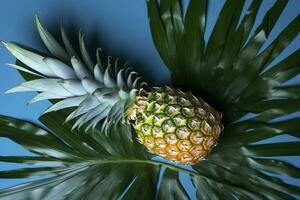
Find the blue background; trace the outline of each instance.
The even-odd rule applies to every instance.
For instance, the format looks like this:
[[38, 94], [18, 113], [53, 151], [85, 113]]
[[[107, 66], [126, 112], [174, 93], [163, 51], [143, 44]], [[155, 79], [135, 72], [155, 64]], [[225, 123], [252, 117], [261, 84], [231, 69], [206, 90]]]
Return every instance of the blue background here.
[[[66, 28], [75, 39], [79, 28], [85, 33], [88, 45], [94, 48], [98, 46], [102, 47], [107, 55], [119, 56], [129, 61], [134, 64], [136, 69], [152, 84], [170, 84], [170, 75], [168, 70], [163, 63], [155, 49], [148, 24], [147, 11], [145, 0], [41, 0], [2, 0], [0, 11], [0, 40], [9, 41], [16, 41], [41, 50], [44, 50], [34, 25], [34, 15], [38, 14], [45, 26], [54, 33], [59, 31], [59, 25], [62, 18]], [[27, 101], [33, 97], [35, 93], [20, 93], [4, 95], [4, 91], [14, 86], [23, 81], [17, 71], [6, 66], [5, 63], [14, 63], [14, 58], [2, 47], [0, 47], [0, 114], [11, 116], [32, 121], [38, 123], [37, 118], [50, 104], [46, 101], [35, 103], [31, 105], [27, 105]], [[300, 13], [300, 4], [299, 0], [290, 0], [288, 4], [270, 36], [267, 43], [263, 48], [267, 46], [290, 21]], [[205, 39], [207, 40], [215, 22], [217, 16], [224, 2], [223, 0], [211, 0], [209, 6], [208, 24], [205, 35]], [[0, 155], [28, 155], [29, 153], [25, 151], [19, 146], [7, 139], [0, 138]], [[297, 49], [299, 49], [300, 43], [299, 33], [298, 36], [292, 43], [270, 66], [274, 64]], [[261, 8], [256, 21], [256, 26], [261, 22], [262, 16], [273, 4], [275, 0], [265, 0]], [[0, 189], [14, 185], [29, 180], [16, 180], [12, 179], [8, 180], [0, 179]], [[0, 163], [0, 170], [14, 169], [21, 166], [12, 164]], [[184, 175], [181, 175], [185, 186], [193, 197], [194, 192], [191, 188], [190, 182], [185, 180]], [[282, 158], [300, 166], [300, 164], [297, 157]], [[272, 140], [274, 141], [283, 139], [290, 140], [295, 138], [284, 137], [286, 138], [276, 138]], [[300, 76], [291, 81], [294, 83], [300, 83]], [[284, 181], [296, 183], [296, 180], [288, 179], [284, 177]], [[245, 9], [252, 2], [249, 0], [246, 4]], [[188, 1], [184, 0], [184, 6]], [[299, 115], [298, 112], [292, 116]], [[300, 185], [299, 180], [296, 184]]]

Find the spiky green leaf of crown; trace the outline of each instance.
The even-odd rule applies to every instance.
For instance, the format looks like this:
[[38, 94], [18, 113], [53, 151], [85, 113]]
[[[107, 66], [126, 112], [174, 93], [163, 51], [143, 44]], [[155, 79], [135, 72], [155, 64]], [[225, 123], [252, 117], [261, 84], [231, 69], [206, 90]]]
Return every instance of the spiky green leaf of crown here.
[[102, 129], [107, 130], [112, 123], [119, 123], [127, 114], [128, 109], [134, 101], [137, 89], [139, 88], [139, 77], [125, 64], [120, 67], [118, 58], [112, 64], [111, 57], [107, 57], [106, 68], [101, 60], [101, 48], [96, 51], [97, 61], [95, 65], [88, 53], [84, 40], [83, 35], [79, 32], [79, 42], [81, 54], [84, 61], [82, 61], [74, 49], [61, 25], [61, 34], [65, 49], [59, 44], [56, 40], [42, 25], [36, 15], [36, 23], [40, 36], [51, 55], [44, 55], [34, 52], [14, 43], [4, 43], [5, 47], [19, 60], [27, 66], [28, 68], [12, 64], [8, 65], [17, 69], [40, 77], [40, 78], [22, 83], [18, 86], [7, 91], [7, 93], [29, 91], [36, 91], [41, 92], [31, 100], [30, 103], [46, 99], [59, 99], [59, 101], [46, 110], [45, 113], [59, 110], [70, 107], [78, 107], [67, 117], [66, 122], [77, 118], [73, 128], [81, 127], [86, 124], [86, 130], [93, 128], [103, 119]]

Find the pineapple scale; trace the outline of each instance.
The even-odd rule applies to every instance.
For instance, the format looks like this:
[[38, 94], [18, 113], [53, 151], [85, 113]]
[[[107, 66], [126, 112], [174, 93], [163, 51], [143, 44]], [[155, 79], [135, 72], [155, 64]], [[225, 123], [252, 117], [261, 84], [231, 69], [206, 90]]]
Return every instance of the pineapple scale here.
[[142, 89], [136, 99], [134, 107], [130, 113], [129, 117], [137, 134], [138, 141], [145, 146], [148, 151], [168, 160], [186, 165], [192, 165], [207, 157], [217, 143], [220, 133], [223, 128], [220, 114], [216, 111], [201, 98], [197, 98], [190, 93], [185, 93], [180, 90], [164, 87], [154, 87], [149, 92]]

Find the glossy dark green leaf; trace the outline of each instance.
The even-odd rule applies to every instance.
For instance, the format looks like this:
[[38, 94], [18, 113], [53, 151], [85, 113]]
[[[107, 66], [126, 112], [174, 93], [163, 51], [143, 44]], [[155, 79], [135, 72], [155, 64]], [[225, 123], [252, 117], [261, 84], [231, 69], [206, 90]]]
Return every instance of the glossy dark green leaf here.
[[[211, 188], [200, 188], [204, 181], [199, 185], [195, 185], [200, 181], [197, 181], [197, 177], [192, 177], [194, 184], [199, 191], [199, 194], [201, 194], [201, 190], [213, 190], [211, 185], [216, 185], [219, 189], [214, 193], [221, 197], [225, 195], [219, 195], [224, 193], [228, 196], [233, 194], [233, 195], [242, 199], [264, 199], [264, 195], [256, 192], [255, 190], [257, 186], [253, 186], [250, 182], [249, 177], [245, 174], [245, 170], [241, 171], [231, 171], [229, 167], [213, 164], [209, 161], [204, 164], [208, 167], [201, 165], [194, 166], [193, 168], [208, 179], [211, 186]], [[242, 172], [244, 177], [245, 178], [241, 179]], [[201, 195], [198, 196], [201, 198]]]
[[[156, 191], [156, 189], [158, 182], [158, 172], [150, 166], [142, 166], [137, 169], [138, 174], [129, 189], [125, 194], [122, 199], [126, 199], [130, 200], [137, 199], [146, 199], [144, 200], [150, 199], [148, 200], [154, 199], [156, 195], [157, 194], [152, 191]], [[147, 188], [149, 189], [144, 189]]]
[[[296, 37], [300, 30], [300, 17], [298, 16], [290, 23], [268, 47], [251, 61], [246, 67], [247, 69], [251, 69], [250, 71], [248, 70], [245, 72], [249, 78], [243, 80], [245, 86], [239, 86], [238, 89], [234, 89], [237, 93], [241, 93], [237, 96], [235, 96], [236, 99], [240, 99], [238, 103], [245, 104], [245, 102], [249, 104], [258, 102], [265, 99], [253, 99], [252, 101], [248, 99], [246, 101], [247, 96], [252, 93], [252, 91], [257, 93], [257, 90], [253, 91], [255, 87], [262, 88], [266, 85], [270, 87], [261, 92], [261, 94], [266, 94], [271, 93], [275, 95], [278, 94], [271, 90], [278, 85], [275, 79], [267, 79], [262, 81], [259, 75], [263, 69], [275, 59], [292, 40]], [[230, 87], [232, 88], [235, 83], [232, 82]], [[285, 79], [286, 82], [289, 79]], [[285, 95], [289, 95], [286, 92]], [[269, 95], [267, 98], [271, 98]], [[271, 70], [273, 69], [268, 69]]]
[[35, 165], [44, 165], [59, 166], [63, 166], [63, 163], [59, 161], [58, 162], [55, 158], [38, 156], [0, 156], [0, 160], [1, 162], [14, 163], [26, 164]]
[[147, 1], [148, 9], [148, 14], [151, 31], [153, 38], [153, 40], [161, 56], [164, 61], [168, 66], [172, 66], [172, 59], [169, 53], [168, 41], [166, 35], [166, 33], [164, 25], [160, 16], [159, 8], [156, 1], [150, 0]]
[[199, 199], [207, 200], [214, 199], [218, 199], [219, 195], [219, 187], [211, 181], [208, 179], [200, 178], [192, 176], [192, 181], [196, 189], [196, 194]]
[[[135, 194], [137, 190], [143, 188], [144, 196], [154, 196], [156, 192], [156, 184], [158, 177], [160, 164], [149, 160], [149, 156], [140, 144], [137, 143], [131, 133], [130, 128], [125, 126], [111, 131], [107, 136], [96, 131], [87, 134], [83, 132], [71, 132], [71, 126], [67, 124], [62, 124], [64, 117], [62, 113], [45, 114], [41, 119], [53, 133], [44, 130], [33, 124], [12, 118], [1, 116], [0, 121], [0, 127], [1, 137], [8, 137], [29, 150], [40, 155], [37, 157], [26, 157], [4, 156], [0, 157], [0, 161], [7, 162], [38, 165], [36, 167], [24, 168], [6, 171], [0, 171], [0, 178], [19, 178], [51, 176], [51, 178], [47, 178], [13, 188], [0, 191], [0, 197], [6, 199], [19, 198], [21, 197], [38, 199], [38, 194], [43, 194], [43, 198], [48, 199], [59, 199], [80, 198], [85, 194], [88, 200], [98, 198], [99, 193], [103, 195], [103, 199], [117, 199], [125, 190], [132, 183], [131, 187], [126, 195], [129, 197]], [[148, 183], [148, 187], [144, 188], [146, 182]]]
[[[295, 137], [300, 137], [300, 132], [298, 126], [300, 122], [300, 118], [296, 118], [288, 120], [277, 122], [272, 122], [267, 123], [267, 122], [251, 120], [244, 122], [239, 123], [226, 129], [224, 133], [227, 137], [223, 139], [223, 144], [226, 143], [230, 144], [233, 143], [232, 146], [237, 145], [244, 145], [252, 143], [258, 142], [277, 136], [285, 134], [289, 134]], [[234, 128], [238, 128], [235, 131]], [[231, 133], [227, 133], [228, 130]]]
[[274, 26], [278, 19], [279, 19], [280, 15], [287, 4], [288, 2], [288, 0], [278, 0], [280, 1], [276, 1], [270, 10], [266, 13], [260, 26], [256, 29], [256, 33], [261, 31], [262, 29], [265, 33], [267, 37], [268, 36], [272, 30]]
[[286, 162], [271, 159], [253, 158], [250, 162], [251, 166], [256, 169], [262, 170], [266, 172], [277, 174], [286, 175], [295, 178], [299, 179], [300, 177], [300, 169], [297, 167], [293, 165]]
[[[259, 121], [268, 121], [282, 116], [286, 116], [289, 114], [296, 112], [300, 109], [300, 103], [299, 105], [300, 100], [296, 99], [270, 99], [272, 100], [263, 101], [256, 104], [250, 105], [244, 107], [244, 111], [250, 111], [254, 113], [255, 113], [259, 114], [254, 118], [252, 119]], [[284, 106], [281, 105], [286, 105]]]
[[[198, 76], [199, 76], [207, 81], [206, 85], [210, 85], [211, 88], [213, 84], [215, 84], [213, 77], [218, 75], [228, 67], [228, 64], [232, 62], [230, 59], [236, 56], [238, 50], [241, 45], [242, 34], [235, 34], [237, 25], [245, 2], [241, 1], [227, 0], [225, 4], [219, 15], [218, 19], [210, 36], [205, 53], [202, 67], [200, 68]], [[202, 83], [204, 87], [204, 82], [202, 82]]]
[[[257, 59], [260, 60], [261, 55], [266, 57], [269, 59], [267, 59], [263, 62], [261, 68], [263, 69], [269, 64], [286, 48], [300, 32], [300, 16], [298, 15], [297, 17], [293, 19], [277, 37], [270, 45], [270, 46], [259, 55]], [[269, 54], [269, 49], [272, 49], [272, 52], [271, 50]], [[257, 62], [260, 63], [261, 61]]]
[[201, 66], [201, 58], [204, 51], [205, 45], [204, 36], [206, 16], [206, 10], [207, 4], [206, 0], [201, 1], [195, 0], [191, 0], [187, 9], [184, 21], [185, 35], [184, 35], [186, 50], [186, 60], [187, 64], [186, 67], [191, 68], [195, 70]]
[[[42, 115], [39, 120], [54, 133], [58, 135], [63, 141], [74, 148], [74, 150], [78, 151], [83, 154], [91, 154], [96, 156], [100, 154], [100, 155], [105, 153], [105, 149], [101, 149], [101, 147], [100, 147], [98, 143], [94, 144], [91, 146], [93, 144], [85, 142], [91, 137], [88, 135], [84, 135], [80, 132], [75, 130], [72, 130], [72, 124], [69, 122], [65, 122], [66, 116], [68, 116], [60, 112], [58, 113], [51, 112], [53, 113], [49, 113], [45, 116]], [[97, 152], [95, 149], [95, 148], [99, 148]], [[63, 126], [61, 125], [64, 124]]]
[[178, 173], [167, 168], [164, 173], [163, 176], [162, 181], [160, 185], [160, 188], [157, 195], [157, 199], [160, 200], [168, 199], [177, 200], [185, 200], [189, 199], [189, 197], [187, 193], [181, 184], [179, 180], [179, 178]]
[[300, 50], [297, 50], [289, 56], [274, 66], [269, 70], [268, 70], [262, 74], [263, 76], [283, 83], [283, 82], [287, 81], [295, 76], [300, 73], [299, 71], [300, 69], [300, 59], [299, 61], [300, 54]]
[[[228, 157], [224, 157], [223, 155], [228, 155], [229, 152], [219, 155], [215, 155], [210, 159], [193, 167], [196, 170], [203, 176], [210, 180], [207, 182], [214, 182], [215, 185], [221, 185], [226, 188], [230, 191], [236, 196], [242, 199], [264, 199], [268, 197], [271, 198], [296, 199], [290, 194], [299, 195], [299, 186], [296, 186], [285, 183], [279, 179], [270, 176], [263, 173], [259, 171], [254, 168], [255, 164], [251, 165], [248, 163], [248, 159], [246, 159], [245, 155], [238, 158], [233, 159], [225, 165], [223, 163], [227, 161]], [[272, 169], [272, 166], [267, 166], [266, 164], [265, 172], [268, 168]], [[243, 151], [239, 152], [239, 153], [243, 154]], [[285, 170], [281, 169], [281, 173]], [[222, 189], [218, 190], [219, 193]]]
[[[85, 192], [88, 188], [88, 184], [86, 184], [88, 180], [85, 180], [87, 174], [82, 173], [88, 168], [86, 166], [82, 166], [77, 168], [61, 174], [58, 176], [53, 177], [24, 184], [8, 189], [0, 191], [0, 195], [1, 199], [7, 200], [16, 199], [49, 199], [53, 198], [58, 200], [65, 199], [65, 195], [64, 194], [76, 189], [77, 187], [81, 187], [85, 186]], [[74, 184], [69, 184], [72, 183]]]
[[14, 141], [21, 145], [28, 150], [34, 153], [45, 156], [58, 158], [63, 159], [69, 159], [73, 160], [78, 159], [78, 153], [71, 148], [67, 146], [61, 141], [58, 138], [54, 137], [46, 131], [30, 123], [25, 122], [12, 118], [0, 116], [0, 136], [9, 138]]
[[281, 143], [267, 144], [253, 145], [246, 147], [246, 151], [251, 155], [267, 157], [270, 156], [299, 156], [300, 154], [300, 147], [299, 149], [300, 142], [283, 142]]
[[243, 37], [241, 44], [245, 44], [249, 36], [255, 22], [256, 17], [258, 13], [260, 7], [263, 1], [261, 0], [256, 0], [258, 1], [253, 1], [250, 6], [247, 12], [246, 12], [244, 17], [241, 22], [238, 28], [238, 32], [241, 32], [239, 31], [243, 30]]
[[[267, 48], [260, 52], [261, 47], [263, 46], [287, 3], [287, 1], [276, 1], [264, 17], [261, 24], [251, 34], [258, 11], [263, 1], [252, 1], [243, 19], [240, 18], [245, 1], [228, 1], [224, 4], [205, 49], [200, 49], [204, 36], [198, 33], [198, 39], [192, 39], [197, 43], [192, 45], [189, 42], [175, 48], [190, 49], [194, 46], [195, 52], [202, 51], [196, 58], [192, 56], [190, 60], [183, 63], [184, 55], [172, 54], [176, 50], [172, 49], [169, 57], [162, 56], [164, 61], [172, 58], [172, 63], [165, 62], [172, 72], [173, 81], [175, 85], [188, 90], [192, 90], [195, 94], [200, 95], [224, 114], [225, 130], [221, 133], [221, 137], [216, 148], [208, 158], [193, 167], [200, 175], [191, 175], [193, 183], [196, 189], [198, 199], [295, 199], [294, 195], [299, 195], [299, 187], [285, 183], [279, 179], [269, 176], [266, 172], [288, 176], [299, 180], [299, 168], [291, 164], [274, 159], [271, 157], [299, 155], [299, 142], [287, 142], [260, 144], [254, 144], [276, 136], [287, 134], [299, 138], [299, 118], [273, 122], [269, 120], [274, 120], [300, 110], [300, 90], [298, 85], [288, 86], [281, 86], [284, 82], [288, 81], [299, 74], [299, 49], [279, 62], [274, 67], [266, 68], [290, 43], [299, 32], [299, 15], [276, 37]], [[191, 23], [184, 25], [184, 29], [204, 30], [202, 24]], [[159, 52], [161, 51], [155, 36], [156, 30], [151, 27], [154, 41]], [[240, 118], [250, 114], [255, 114], [252, 118], [236, 122]], [[157, 20], [149, 16], [150, 22], [162, 20], [157, 13]], [[148, 6], [149, 13], [161, 12]], [[186, 12], [185, 20], [193, 14]], [[166, 20], [164, 26], [173, 27]], [[170, 39], [170, 35], [165, 34], [166, 40]], [[196, 3], [191, 0], [189, 6]], [[198, 14], [206, 12], [202, 10]], [[239, 26], [237, 20], [241, 20]]]
[[[6, 171], [0, 171], [0, 178], [19, 178], [43, 176], [43, 179], [0, 191], [0, 199], [118, 199], [190, 199], [179, 178], [178, 172], [188, 173], [196, 190], [197, 199], [293, 199], [300, 194], [300, 187], [283, 181], [273, 175], [282, 175], [300, 180], [299, 167], [287, 162], [280, 161], [273, 157], [286, 156], [299, 156], [299, 141], [257, 144], [273, 137], [287, 134], [299, 138], [299, 118], [281, 120], [277, 119], [300, 110], [300, 88], [298, 84], [290, 86], [281, 85], [299, 74], [299, 50], [278, 62], [275, 66], [268, 68], [269, 64], [284, 50], [299, 33], [299, 15], [288, 25], [268, 47], [261, 51], [273, 28], [287, 3], [287, 0], [278, 0], [266, 14], [261, 23], [251, 34], [262, 0], [252, 1], [243, 19], [240, 20], [245, 1], [226, 0], [210, 37], [205, 45], [204, 37], [208, 1], [190, 0], [185, 14], [179, 0], [169, 0], [163, 1], [147, 0], [149, 22], [154, 43], [164, 62], [170, 68], [175, 85], [184, 89], [192, 90], [196, 95], [200, 95], [224, 114], [225, 128], [216, 147], [207, 159], [192, 166], [193, 170], [151, 160], [151, 156], [136, 140], [131, 128], [127, 126], [113, 128], [108, 135], [103, 134], [97, 129], [86, 134], [79, 130], [71, 130], [72, 123], [63, 123], [68, 111], [50, 113], [39, 118], [49, 130], [44, 130], [31, 123], [2, 116], [0, 120], [0, 136], [9, 138], [38, 156], [0, 156], [0, 162], [28, 164], [28, 167]], [[166, 169], [162, 175], [158, 188], [159, 172], [162, 166]], [[255, 113], [253, 117], [239, 121], [241, 117]], [[22, 73], [27, 80], [36, 78]]]
[[[184, 43], [184, 26], [182, 16], [181, 9], [177, 0], [164, 0], [166, 1], [161, 1], [160, 6], [160, 12], [162, 21], [164, 25], [167, 38], [168, 42], [169, 52], [170, 55], [173, 55], [173, 59], [177, 61], [176, 63], [182, 63], [186, 56], [184, 49], [179, 49], [178, 47], [182, 46]], [[183, 56], [178, 56], [181, 55]]]
[[[187, 43], [167, 49], [171, 53], [169, 57], [162, 56], [164, 60], [172, 59], [172, 63], [164, 62], [171, 70], [174, 80], [174, 84], [185, 89], [192, 90], [195, 94], [199, 94], [213, 104], [224, 113], [226, 124], [234, 121], [251, 111], [249, 106], [274, 97], [269, 95], [271, 93], [284, 93], [284, 97], [294, 96], [294, 91], [286, 91], [281, 89], [274, 92], [274, 87], [278, 88], [279, 85], [271, 79], [264, 79], [260, 74], [263, 69], [279, 55], [295, 37], [299, 31], [299, 16], [292, 21], [265, 50], [258, 54], [286, 5], [288, 1], [276, 1], [272, 7], [265, 15], [261, 23], [251, 36], [250, 33], [253, 28], [256, 17], [262, 1], [253, 1], [239, 25], [238, 24], [245, 1], [233, 1], [227, 0], [221, 11], [215, 26], [203, 53], [199, 53], [196, 60], [193, 56], [187, 61], [184, 54], [173, 54], [175, 48], [180, 49], [191, 49], [203, 46], [202, 42], [204, 38], [203, 34], [198, 34], [198, 39], [194, 39], [193, 45]], [[158, 9], [148, 6], [149, 19], [151, 23], [163, 21], [164, 29], [171, 33], [179, 32], [172, 27], [172, 20], [167, 21], [162, 19], [163, 14], [159, 8], [164, 5], [164, 12], [171, 10], [171, 6], [164, 2], [159, 3], [149, 0], [148, 4], [155, 4]], [[298, 69], [292, 66], [297, 62], [296, 54], [286, 61], [285, 70], [282, 66], [276, 69], [284, 71], [281, 76], [278, 73], [278, 81], [286, 81], [298, 74]], [[190, 23], [184, 25], [184, 30], [197, 30], [201, 33], [205, 23]], [[194, 13], [199, 13], [199, 16], [204, 16], [205, 11], [201, 9], [197, 12], [193, 9], [188, 9], [186, 15], [184, 20], [189, 19], [188, 16], [197, 15]], [[155, 44], [160, 43], [155, 36], [159, 32], [151, 26], [153, 37]], [[172, 11], [165, 15], [171, 19], [176, 18], [177, 14], [172, 15]], [[166, 41], [174, 39], [172, 34], [165, 34]], [[189, 7], [192, 6], [196, 7], [196, 3], [190, 0]], [[156, 45], [159, 52], [161, 51], [160, 45]], [[205, 1], [198, 1], [198, 4], [203, 3]], [[187, 39], [182, 36], [182, 40]], [[153, 13], [156, 13], [155, 18]]]

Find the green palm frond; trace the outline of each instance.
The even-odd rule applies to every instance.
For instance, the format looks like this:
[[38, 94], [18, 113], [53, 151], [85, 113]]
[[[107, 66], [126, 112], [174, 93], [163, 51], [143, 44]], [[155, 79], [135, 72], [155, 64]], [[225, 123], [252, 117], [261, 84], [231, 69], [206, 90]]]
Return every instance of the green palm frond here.
[[[276, 119], [283, 117], [300, 110], [300, 85], [287, 86], [283, 84], [300, 73], [300, 55], [299, 49], [270, 68], [268, 66], [293, 40], [300, 32], [300, 15], [293, 19], [269, 46], [261, 50], [288, 1], [278, 0], [266, 14], [261, 23], [251, 34], [258, 11], [263, 0], [253, 1], [238, 25], [245, 1], [226, 0], [208, 41], [204, 40], [208, 1], [191, 0], [185, 13], [179, 0], [169, 0], [163, 1], [147, 0], [148, 12], [153, 41], [165, 64], [171, 71], [174, 84], [182, 88], [192, 90], [220, 108], [225, 116], [225, 130], [222, 132], [218, 147], [214, 153], [206, 160], [193, 167], [198, 172], [207, 179], [192, 177], [193, 182], [197, 190], [197, 198], [202, 199], [233, 199], [237, 198], [244, 199], [293, 199], [292, 195], [299, 195], [299, 186], [288, 184], [277, 178], [273, 177], [274, 174], [289, 176], [296, 179], [300, 179], [300, 171], [298, 167], [273, 158], [283, 156], [300, 156], [300, 144], [297, 140], [288, 142], [268, 143], [256, 144], [275, 136], [288, 135], [299, 138], [299, 117], [281, 121]], [[248, 119], [238, 120], [250, 114], [256, 114]]]
[[[300, 17], [296, 17], [264, 51], [260, 51], [288, 1], [278, 0], [265, 16], [261, 23], [251, 35], [258, 10], [262, 1], [254, 0], [237, 28], [245, 1], [227, 0], [222, 10], [208, 42], [204, 38], [208, 1], [191, 0], [185, 14], [178, 0], [163, 0], [159, 3], [155, 0], [147, 0], [150, 24], [154, 42], [162, 58], [171, 71], [175, 85], [192, 90], [220, 108], [225, 116], [225, 126], [218, 145], [208, 158], [189, 169], [183, 167], [154, 160], [136, 140], [134, 134], [128, 126], [120, 126], [116, 129], [110, 128], [110, 134], [100, 134], [98, 128], [88, 133], [72, 130], [73, 123], [63, 123], [68, 113], [61, 111], [45, 114], [40, 119], [49, 130], [45, 130], [31, 123], [3, 116], [0, 117], [0, 137], [9, 138], [38, 156], [0, 156], [0, 162], [7, 162], [29, 164], [28, 168], [0, 172], [0, 178], [25, 178], [38, 176], [44, 179], [1, 190], [0, 199], [135, 199], [189, 199], [193, 197], [187, 193], [179, 177], [180, 172], [187, 173], [195, 187], [197, 199], [296, 199], [300, 194], [300, 187], [283, 181], [277, 177], [281, 175], [300, 180], [300, 168], [277, 158], [281, 156], [300, 156], [300, 142], [257, 143], [273, 137], [287, 134], [299, 138], [300, 117], [280, 121], [275, 119], [300, 110], [299, 86], [283, 86], [282, 84], [299, 74], [300, 55], [298, 50], [271, 68], [266, 68], [287, 46], [299, 33]], [[256, 113], [253, 118], [236, 121], [249, 113]], [[28, 80], [34, 79], [34, 76], [22, 74]]]
[[37, 176], [42, 177], [46, 175], [52, 177], [25, 184], [13, 188], [0, 191], [0, 199], [81, 199], [84, 197], [87, 199], [97, 199], [101, 195], [105, 199], [117, 199], [127, 187], [131, 185], [124, 198], [135, 196], [137, 189], [141, 197], [152, 198], [156, 190], [156, 183], [159, 172], [159, 163], [150, 161], [149, 154], [144, 151], [142, 146], [138, 144], [132, 135], [129, 127], [124, 126], [117, 129], [113, 130], [109, 136], [105, 136], [97, 131], [92, 132], [89, 134], [82, 132], [71, 131], [73, 124], [66, 123], [62, 126], [65, 115], [61, 113], [47, 114], [39, 119], [51, 130], [47, 131], [33, 124], [20, 120], [3, 116], [0, 117], [0, 136], [8, 138], [21, 145], [29, 151], [37, 155], [33, 157], [23, 156], [0, 156], [0, 162], [6, 162], [30, 164], [28, 168], [6, 171], [0, 171], [0, 178], [25, 178]]
[[[148, 0], [148, 7], [149, 19], [154, 42], [165, 64], [171, 69], [174, 82], [178, 86], [191, 89], [197, 93], [214, 101], [222, 108], [228, 123], [233, 122], [249, 112], [260, 113], [276, 107], [272, 104], [278, 103], [278, 99], [282, 99], [281, 103], [289, 102], [293, 99], [299, 99], [299, 90], [297, 86], [289, 87], [281, 86], [281, 84], [299, 74], [299, 49], [270, 69], [265, 68], [290, 44], [300, 31], [300, 16], [296, 17], [278, 36], [263, 52], [259, 52], [288, 1], [277, 1], [266, 14], [261, 23], [251, 35], [256, 16], [263, 0], [253, 1], [241, 22], [237, 27], [245, 1], [239, 1], [227, 0], [222, 10], [207, 44], [204, 40], [204, 33], [206, 21], [206, 1], [191, 0], [184, 17], [178, 0], [162, 1], [159, 5], [153, 0]], [[283, 109], [278, 115], [287, 114], [300, 109], [293, 105], [294, 109], [288, 108]]]

